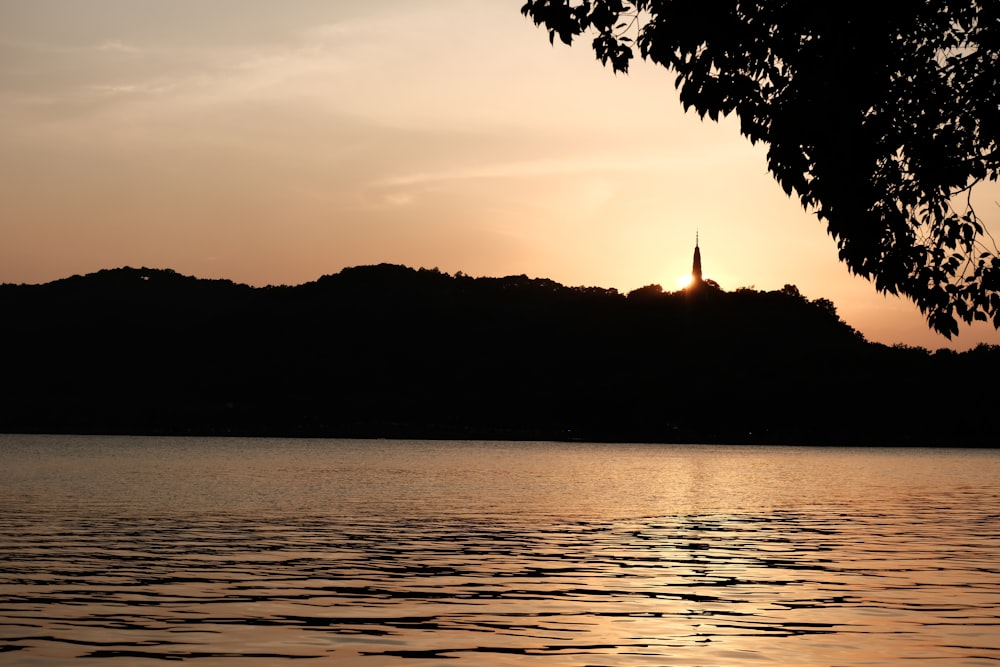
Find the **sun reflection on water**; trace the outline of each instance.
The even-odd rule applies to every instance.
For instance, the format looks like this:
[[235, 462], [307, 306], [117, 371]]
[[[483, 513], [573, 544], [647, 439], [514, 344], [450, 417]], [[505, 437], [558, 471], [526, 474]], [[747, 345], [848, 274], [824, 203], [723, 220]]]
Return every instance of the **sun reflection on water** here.
[[696, 447], [530, 443], [441, 443], [146, 440], [96, 441], [89, 454], [78, 439], [70, 452], [51, 440], [2, 436], [5, 469], [0, 474], [0, 609], [0, 644], [5, 664], [58, 665], [79, 657], [120, 658], [133, 665], [183, 659], [205, 665], [282, 664], [323, 657], [348, 665], [431, 664], [551, 665], [858, 664], [972, 665], [1000, 662], [1000, 503], [996, 489], [1000, 464], [998, 452]]

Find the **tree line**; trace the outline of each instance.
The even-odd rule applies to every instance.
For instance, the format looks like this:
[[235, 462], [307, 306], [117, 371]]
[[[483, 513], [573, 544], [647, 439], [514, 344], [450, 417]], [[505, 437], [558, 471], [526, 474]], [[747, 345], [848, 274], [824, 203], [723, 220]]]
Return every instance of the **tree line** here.
[[27, 432], [517, 439], [620, 441], [834, 444], [992, 445], [991, 396], [974, 388], [974, 377], [992, 377], [1000, 368], [1000, 348], [986, 345], [964, 353], [870, 343], [838, 317], [835, 306], [826, 299], [807, 300], [792, 284], [774, 292], [744, 289], [728, 292], [711, 285], [670, 293], [653, 284], [625, 294], [598, 287], [567, 287], [550, 280], [515, 276], [485, 279], [385, 264], [350, 268], [299, 286], [252, 287], [223, 280], [201, 280], [168, 270], [120, 268], [38, 285], [0, 285], [6, 375], [0, 391], [0, 432]]

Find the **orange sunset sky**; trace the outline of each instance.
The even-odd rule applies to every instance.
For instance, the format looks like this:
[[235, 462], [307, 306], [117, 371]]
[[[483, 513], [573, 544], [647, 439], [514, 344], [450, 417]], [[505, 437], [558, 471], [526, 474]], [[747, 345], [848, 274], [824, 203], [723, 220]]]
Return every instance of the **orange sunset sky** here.
[[[596, 62], [586, 41], [572, 47], [550, 46], [546, 34], [521, 16], [517, 0], [2, 0], [0, 15], [0, 283], [37, 283], [118, 266], [171, 268], [181, 273], [253, 284], [300, 284], [349, 266], [388, 262], [481, 276], [525, 274], [571, 285], [614, 287], [624, 292], [655, 282], [672, 291], [690, 270], [695, 234], [699, 232], [706, 274], [727, 289], [749, 286], [768, 291], [793, 282], [807, 298], [831, 298], [842, 318], [872, 341], [965, 349], [981, 342], [1000, 344], [1000, 334], [987, 325], [965, 328], [953, 342], [931, 333], [911, 302], [877, 294], [869, 283], [848, 273], [822, 223], [783, 193], [766, 171], [765, 149], [741, 138], [735, 118], [714, 123], [683, 112], [669, 72], [639, 62], [628, 76], [616, 76]], [[1000, 191], [979, 192], [979, 211], [996, 236]]]

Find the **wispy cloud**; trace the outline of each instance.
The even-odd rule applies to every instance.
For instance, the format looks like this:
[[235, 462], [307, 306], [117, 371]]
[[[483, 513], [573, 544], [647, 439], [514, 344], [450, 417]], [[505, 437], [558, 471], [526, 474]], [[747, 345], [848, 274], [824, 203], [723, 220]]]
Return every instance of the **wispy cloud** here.
[[141, 50], [138, 47], [126, 44], [120, 41], [114, 40], [110, 40], [102, 43], [97, 46], [97, 51], [119, 53], [137, 53]]
[[687, 170], [725, 160], [729, 162], [730, 152], [721, 146], [719, 150], [705, 150], [695, 155], [679, 152], [637, 152], [629, 151], [580, 153], [580, 155], [482, 164], [437, 171], [419, 171], [391, 177], [371, 184], [370, 189], [378, 191], [398, 189], [429, 187], [456, 182], [493, 179], [534, 179], [555, 176], [565, 176], [633, 172], [651, 173], [666, 171]]

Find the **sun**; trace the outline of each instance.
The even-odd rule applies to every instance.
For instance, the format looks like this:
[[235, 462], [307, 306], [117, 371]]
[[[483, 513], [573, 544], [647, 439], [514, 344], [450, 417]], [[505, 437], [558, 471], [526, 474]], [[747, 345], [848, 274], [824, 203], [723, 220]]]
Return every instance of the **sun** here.
[[686, 275], [680, 276], [676, 279], [676, 289], [681, 290], [685, 289], [690, 286], [692, 282], [692, 277], [690, 273]]

